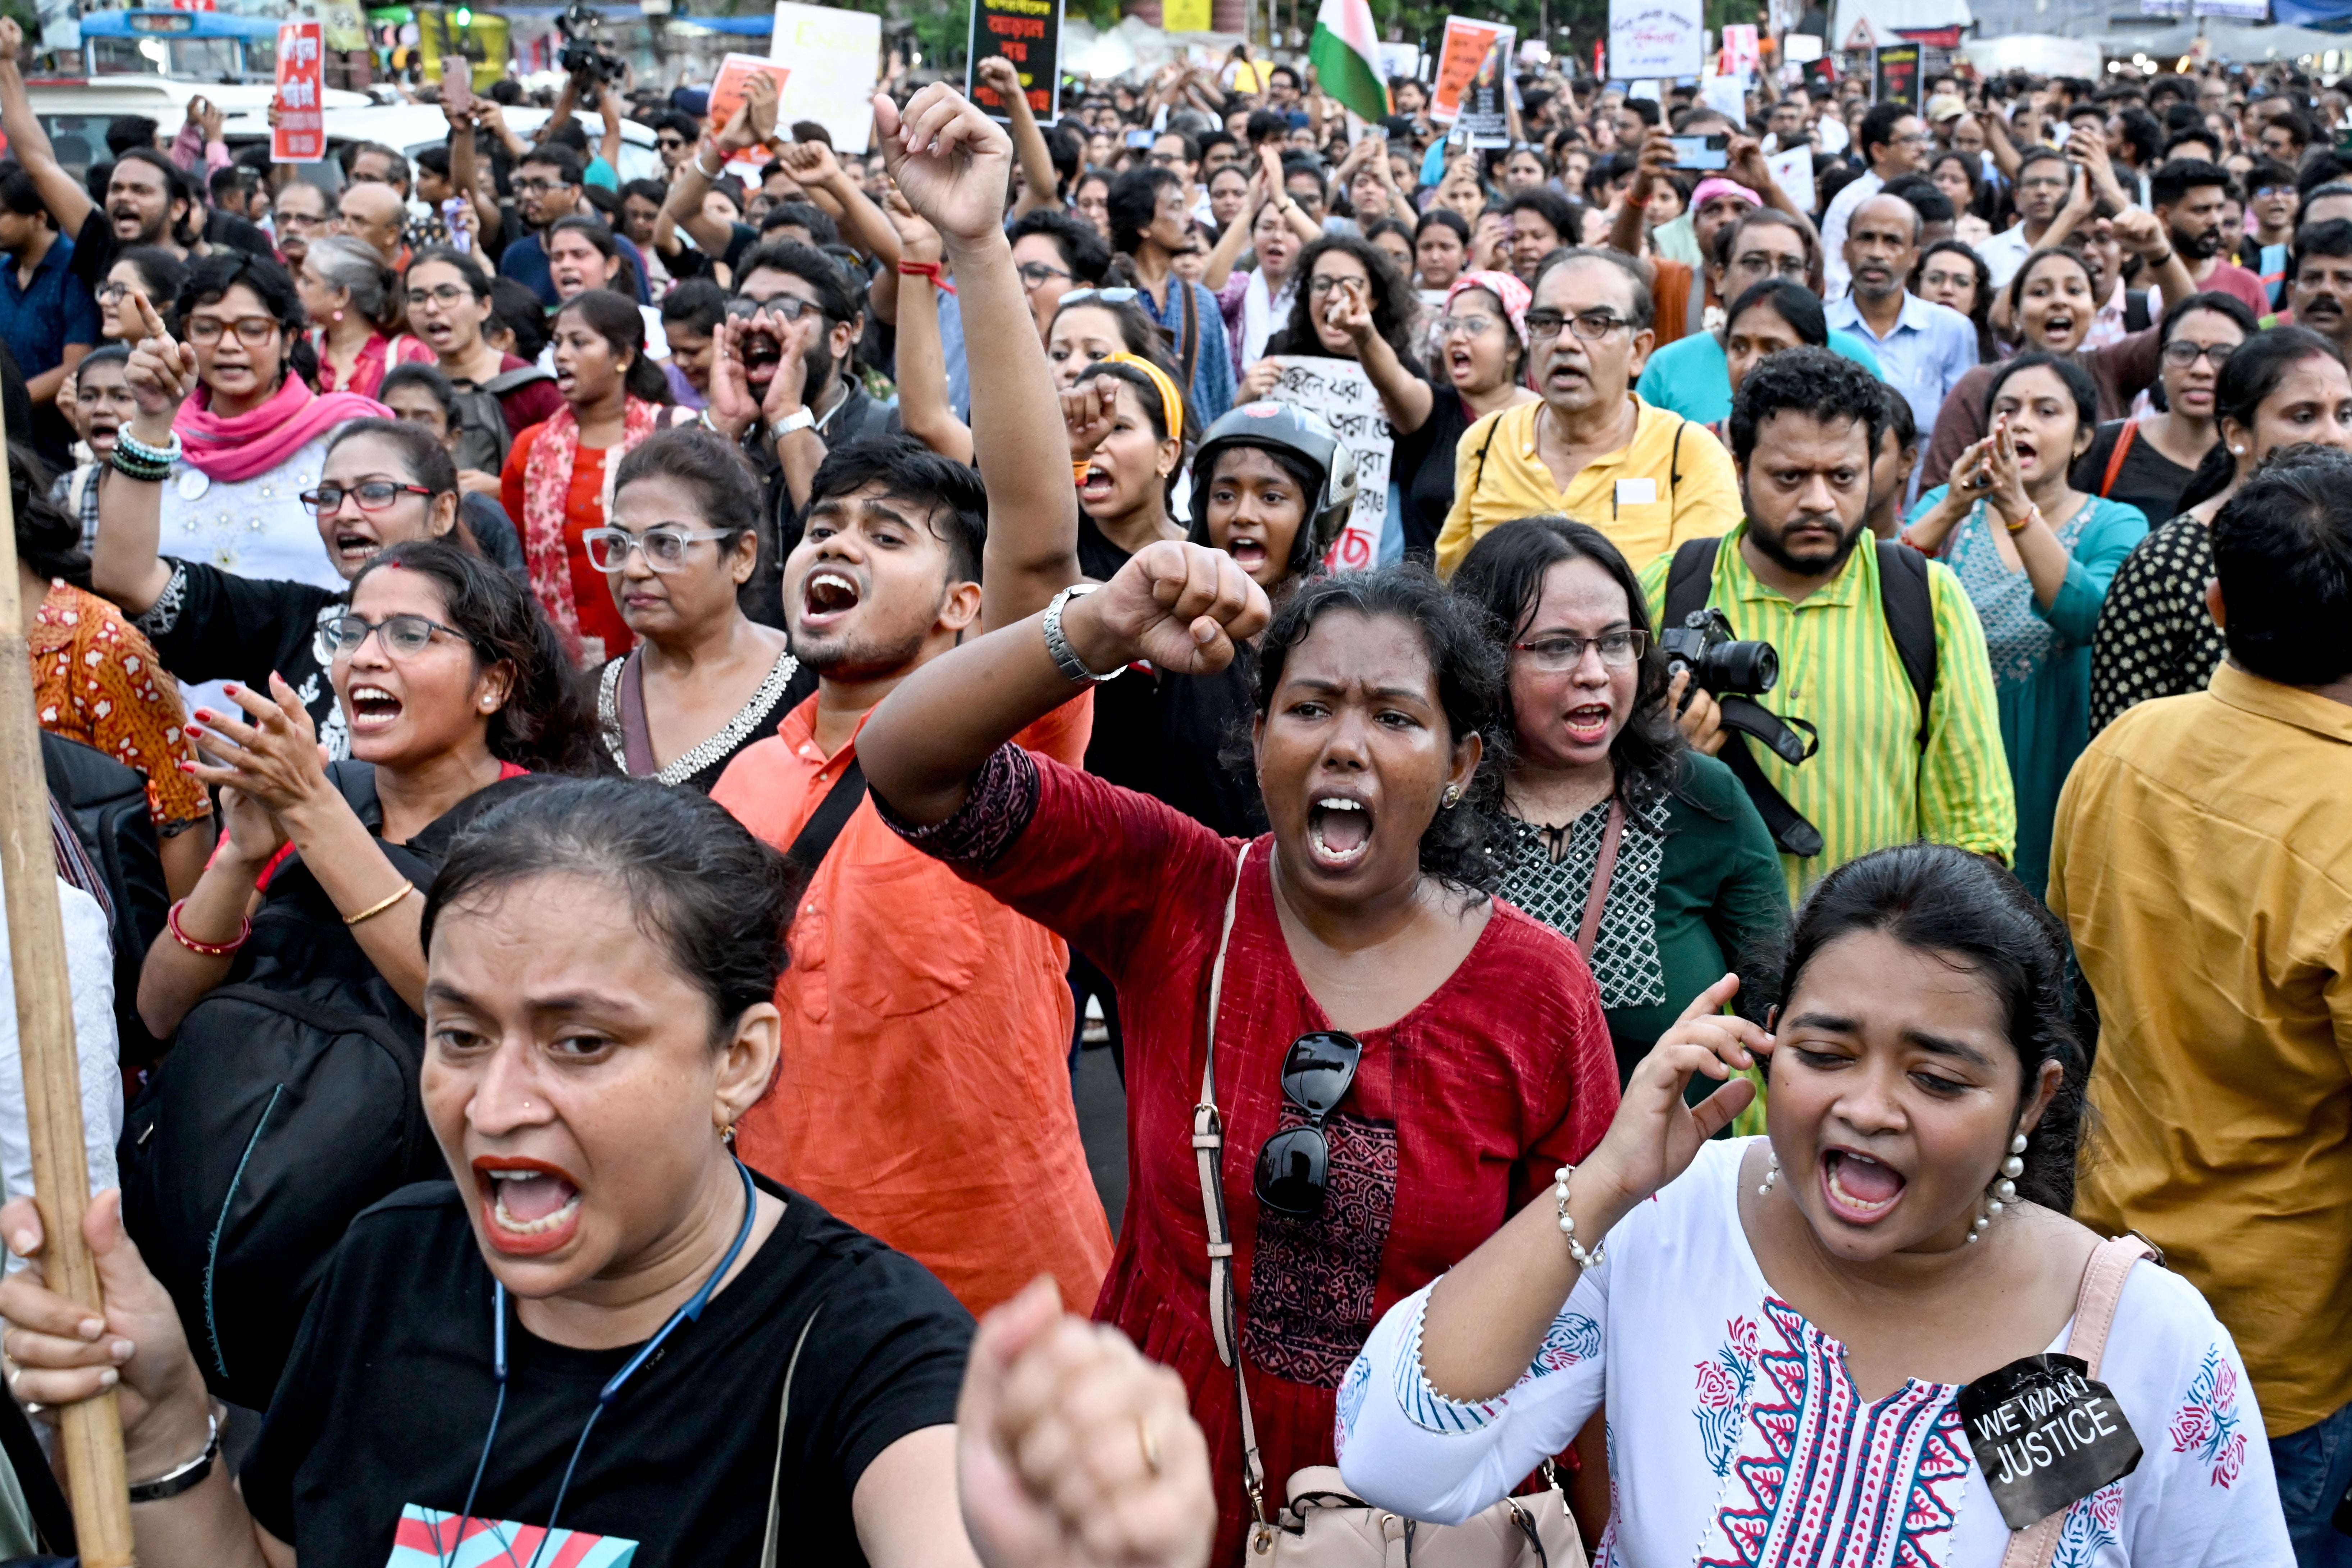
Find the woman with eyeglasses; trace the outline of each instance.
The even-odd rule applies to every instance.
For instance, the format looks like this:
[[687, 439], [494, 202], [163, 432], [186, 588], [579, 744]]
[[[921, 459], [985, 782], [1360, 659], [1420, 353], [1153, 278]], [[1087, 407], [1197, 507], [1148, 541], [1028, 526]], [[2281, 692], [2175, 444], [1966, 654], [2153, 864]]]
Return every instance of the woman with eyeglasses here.
[[290, 279], [272, 261], [234, 252], [198, 258], [173, 311], [179, 342], [143, 295], [133, 289], [125, 309], [137, 320], [137, 347], [125, 373], [142, 416], [120, 434], [110, 461], [121, 475], [161, 484], [102, 487], [101, 517], [118, 489], [160, 504], [157, 524], [175, 547], [243, 577], [302, 581], [331, 588], [341, 581], [316, 549], [316, 523], [299, 496], [319, 482], [329, 431], [345, 419], [384, 416], [383, 406], [350, 392], [314, 395], [305, 378], [314, 369], [303, 310]]
[[2104, 422], [2070, 477], [2074, 488], [2133, 506], [2147, 519], [2167, 519], [2179, 514], [2180, 495], [2220, 437], [2215, 420], [2215, 391], [2226, 360], [2258, 331], [2253, 313], [2232, 295], [2208, 291], [2175, 300], [2166, 308], [2158, 327], [2161, 369], [2149, 395], [2156, 410], [2143, 417]]
[[632, 648], [635, 640], [584, 543], [587, 531], [607, 526], [608, 479], [619, 458], [654, 432], [685, 415], [671, 404], [667, 380], [646, 352], [642, 318], [633, 300], [596, 288], [572, 297], [553, 316], [555, 384], [566, 405], [546, 422], [520, 434], [508, 455], [501, 479], [503, 506], [520, 526], [532, 588], [567, 643], [577, 643], [583, 665], [592, 668]]
[[625, 454], [615, 471], [610, 523], [583, 535], [589, 564], [604, 575], [621, 619], [637, 640], [635, 650], [608, 661], [597, 674], [598, 718], [606, 752], [624, 773], [707, 793], [738, 752], [773, 732], [778, 722], [816, 687], [815, 675], [793, 658], [782, 632], [751, 622], [740, 608], [739, 591], [757, 566], [761, 487], [736, 447], [708, 429], [689, 427], [656, 432]]
[[2094, 734], [2140, 701], [2204, 690], [2226, 652], [2221, 631], [2208, 609], [2208, 588], [2217, 574], [2209, 530], [2221, 510], [2259, 467], [2281, 450], [2308, 444], [2352, 450], [2352, 377], [2340, 344], [2308, 329], [2286, 326], [2263, 331], [2233, 353], [2221, 369], [2213, 404], [2218, 439], [2180, 497], [2179, 513], [2155, 530], [2118, 567], [2099, 613], [2091, 646], [2090, 732]]
[[[1568, 940], [1492, 896], [1512, 839], [1498, 812], [1507, 718], [1504, 666], [1475, 610], [1416, 566], [1315, 577], [1276, 609], [1232, 556], [1197, 544], [1160, 542], [1137, 553], [1108, 585], [932, 660], [886, 697], [859, 734], [859, 756], [885, 817], [975, 887], [1059, 932], [1113, 979], [1125, 1030], [1131, 1182], [1117, 1253], [1096, 1312], [1181, 1376], [1209, 1446], [1220, 1521], [1213, 1563], [1239, 1563], [1248, 1528], [1282, 1507], [1297, 1469], [1330, 1463], [1340, 1378], [1384, 1304], [1441, 1275], [1592, 1142], [1615, 1110], [1618, 1087], [1596, 993]], [[1171, 806], [1008, 744], [1092, 674], [1141, 662], [1198, 679], [1224, 669], [1262, 630], [1248, 695], [1248, 749], [1271, 833], [1227, 837]]]
[[[152, 642], [165, 668], [188, 682], [265, 685], [272, 672], [284, 675], [331, 755], [349, 755], [350, 735], [327, 672], [331, 656], [320, 650], [319, 626], [346, 605], [346, 584], [380, 550], [404, 541], [443, 536], [470, 547], [470, 536], [458, 527], [458, 480], [447, 449], [425, 426], [387, 418], [361, 418], [340, 425], [326, 443], [316, 486], [299, 494], [330, 586], [304, 578], [267, 578], [229, 572], [191, 551], [184, 555], [159, 553], [167, 541], [177, 551], [178, 540], [162, 531], [163, 477], [152, 469], [114, 472], [100, 491], [101, 525], [91, 555], [91, 584], [132, 617], [131, 625]], [[139, 408], [125, 430], [152, 446], [170, 426], [170, 411], [189, 378], [167, 338], [142, 342], [125, 373]]]
[[2076, 489], [2070, 473], [2093, 439], [2098, 393], [2089, 373], [2072, 358], [2035, 353], [2020, 355], [1998, 366], [1984, 395], [1988, 437], [1963, 451], [1948, 484], [1924, 493], [1899, 536], [1906, 544], [1949, 564], [1968, 592], [1984, 628], [2017, 809], [2016, 873], [2038, 895], [2046, 888], [2052, 830], [2060, 788], [2088, 740], [2092, 638], [2103, 602], [2119, 565], [2147, 533], [2147, 518], [2137, 508]]
[[411, 330], [435, 349], [440, 369], [458, 393], [456, 454], [462, 482], [468, 490], [496, 496], [499, 476], [517, 435], [553, 416], [565, 405], [551, 375], [524, 356], [502, 353], [484, 337], [495, 322], [492, 279], [472, 256], [437, 246], [413, 254], [404, 281], [407, 320]]
[[[322, 762], [315, 726], [291, 685], [274, 674], [261, 689], [233, 683], [223, 708], [197, 707], [192, 729], [205, 761], [187, 766], [197, 781], [222, 789], [225, 842], [147, 955], [139, 984], [140, 1014], [158, 1038], [178, 1037], [153, 1089], [161, 1146], [202, 1134], [205, 1090], [251, 1037], [255, 1005], [242, 994], [254, 987], [299, 997], [317, 1015], [367, 1021], [412, 1041], [420, 1037], [426, 969], [418, 931], [424, 892], [450, 841], [473, 817], [544, 773], [601, 771], [586, 690], [527, 589], [478, 556], [436, 541], [411, 540], [376, 552], [358, 570], [348, 602], [317, 629], [350, 739], [351, 761]], [[256, 1281], [242, 1279], [247, 1317], [226, 1331], [240, 1353], [215, 1352], [215, 1385], [236, 1403], [261, 1409], [275, 1386], [315, 1271], [294, 1260], [276, 1292], [283, 1312], [254, 1312]], [[223, 1331], [208, 1327], [208, 1270], [190, 1279], [166, 1269], [183, 1320], [199, 1343]], [[184, 1258], [187, 1242], [157, 1213], [163, 1234], [139, 1235], [142, 1247], [162, 1258]], [[330, 1187], [358, 1210], [383, 1194]], [[384, 1107], [388, 1123], [404, 1114], [397, 1101]], [[341, 1227], [324, 1232], [322, 1254]]]
[[[419, 1100], [431, 1176], [359, 1216], [324, 1267], [293, 1360], [233, 1479], [200, 1368], [214, 1344], [201, 1322], [184, 1328], [152, 1260], [130, 1246], [110, 1193], [97, 1200], [89, 1226], [107, 1291], [103, 1331], [82, 1337], [87, 1310], [45, 1288], [37, 1263], [0, 1284], [16, 1395], [52, 1407], [116, 1390], [132, 1482], [173, 1477], [131, 1506], [138, 1559], [152, 1568], [282, 1568], [390, 1563], [656, 1568], [782, 1560], [891, 1568], [1063, 1568], [1073, 1562], [1203, 1568], [1214, 1515], [1203, 1447], [1176, 1380], [1122, 1339], [1057, 1311], [1050, 1284], [1032, 1288], [980, 1325], [919, 1265], [737, 1162], [728, 1134], [775, 1072], [782, 1034], [772, 994], [795, 902], [793, 868], [707, 799], [610, 779], [519, 784], [449, 848], [428, 893], [404, 899], [430, 965]], [[38, 1247], [40, 1216], [22, 1197], [0, 1215], [0, 1232], [20, 1256]]]
[[163, 310], [173, 309], [188, 275], [186, 264], [172, 253], [156, 247], [137, 246], [118, 253], [105, 278], [93, 293], [102, 311], [101, 332], [110, 342], [137, 342], [141, 325], [128, 303], [131, 292], [136, 289], [151, 301], [160, 301]]
[[1976, 329], [1979, 364], [2000, 359], [2001, 351], [1989, 319], [1995, 291], [1990, 268], [1975, 249], [1955, 237], [1934, 241], [1922, 251], [1909, 284], [1912, 292], [1929, 302], [1945, 305], [1968, 317]]
[[1490, 270], [1460, 272], [1445, 291], [1443, 310], [1433, 321], [1433, 343], [1429, 361], [1433, 385], [1428, 416], [1416, 425], [1399, 424], [1391, 409], [1397, 434], [1391, 467], [1404, 493], [1403, 549], [1408, 558], [1428, 561], [1454, 501], [1458, 443], [1465, 430], [1484, 416], [1537, 397], [1526, 384], [1527, 348], [1524, 317], [1531, 297], [1525, 284], [1509, 273]]
[[1498, 894], [1578, 942], [1598, 984], [1622, 1085], [1675, 1021], [1684, 1004], [1738, 963], [1767, 952], [1787, 927], [1790, 900], [1777, 849], [1756, 808], [1727, 764], [1688, 748], [1675, 720], [1688, 675], [1672, 677], [1655, 643], [1637, 574], [1603, 533], [1555, 514], [1505, 521], [1473, 545], [1452, 582], [1453, 590], [1484, 611], [1507, 658], [1514, 750], [1502, 805], [1518, 847]]
[[294, 275], [297, 292], [311, 322], [311, 343], [318, 361], [317, 384], [321, 392], [347, 391], [373, 398], [388, 369], [396, 363], [436, 363], [437, 351], [428, 342], [406, 331], [388, 332], [385, 324], [399, 318], [390, 305], [389, 286], [396, 279], [370, 245], [346, 237], [329, 236], [310, 243]]

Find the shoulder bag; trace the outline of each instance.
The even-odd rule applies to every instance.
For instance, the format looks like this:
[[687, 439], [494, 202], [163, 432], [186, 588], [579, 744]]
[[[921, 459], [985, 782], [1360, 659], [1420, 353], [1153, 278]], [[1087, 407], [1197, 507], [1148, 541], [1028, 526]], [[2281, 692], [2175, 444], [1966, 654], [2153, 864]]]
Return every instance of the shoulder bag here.
[[1577, 1526], [1549, 1461], [1543, 1466], [1548, 1489], [1532, 1495], [1505, 1498], [1458, 1526], [1433, 1525], [1372, 1506], [1349, 1493], [1337, 1467], [1304, 1467], [1287, 1478], [1288, 1506], [1270, 1521], [1264, 1501], [1264, 1475], [1243, 1363], [1231, 1270], [1233, 1252], [1221, 1180], [1222, 1120], [1215, 1102], [1214, 1047], [1223, 972], [1250, 846], [1240, 849], [1208, 989], [1202, 1081], [1193, 1117], [1193, 1136], [1207, 1236], [1210, 1321], [1219, 1357], [1233, 1369], [1244, 1450], [1244, 1482], [1254, 1517], [1248, 1550], [1249, 1568], [1584, 1568], [1586, 1561]]

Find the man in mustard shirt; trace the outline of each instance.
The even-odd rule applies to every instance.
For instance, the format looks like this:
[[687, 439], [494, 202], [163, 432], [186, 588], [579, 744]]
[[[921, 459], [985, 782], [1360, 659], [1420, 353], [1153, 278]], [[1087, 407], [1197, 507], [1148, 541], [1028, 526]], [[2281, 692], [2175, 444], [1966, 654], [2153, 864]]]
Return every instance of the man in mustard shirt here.
[[1721, 535], [1740, 519], [1738, 486], [1729, 455], [1707, 429], [1644, 402], [1631, 390], [1654, 344], [1652, 293], [1633, 259], [1611, 250], [1583, 248], [1556, 252], [1538, 273], [1526, 325], [1538, 402], [1509, 407], [1474, 423], [1457, 444], [1454, 500], [1436, 544], [1437, 570], [1448, 577], [1478, 538], [1501, 521], [1555, 512], [1598, 528], [1636, 567], [1693, 538]]
[[2352, 458], [2332, 447], [2305, 447], [2263, 467], [2210, 525], [2218, 580], [2207, 598], [2229, 650], [2206, 691], [2139, 703], [2103, 731], [2077, 762], [2057, 805], [2049, 901], [2067, 923], [2100, 1018], [2075, 1216], [2105, 1235], [2135, 1229], [2164, 1249], [2168, 1267], [2200, 1289], [2238, 1344], [2262, 1416], [2216, 1402], [2197, 1437], [2225, 1460], [2231, 1438], [2268, 1439], [2290, 1535], [2305, 1568], [2352, 1563], [2352, 1541], [2328, 1522], [2352, 1479], [2352, 817], [2344, 809], [2352, 761]]

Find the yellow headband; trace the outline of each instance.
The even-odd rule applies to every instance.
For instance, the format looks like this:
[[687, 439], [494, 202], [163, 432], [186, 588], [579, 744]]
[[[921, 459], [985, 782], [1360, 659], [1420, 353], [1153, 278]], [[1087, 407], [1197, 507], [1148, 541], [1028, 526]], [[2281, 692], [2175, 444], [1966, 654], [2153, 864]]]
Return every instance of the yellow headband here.
[[1183, 403], [1173, 380], [1160, 368], [1146, 358], [1130, 353], [1121, 352], [1108, 355], [1104, 363], [1118, 363], [1137, 367], [1151, 381], [1161, 399], [1170, 437], [1181, 443], [1183, 437]]

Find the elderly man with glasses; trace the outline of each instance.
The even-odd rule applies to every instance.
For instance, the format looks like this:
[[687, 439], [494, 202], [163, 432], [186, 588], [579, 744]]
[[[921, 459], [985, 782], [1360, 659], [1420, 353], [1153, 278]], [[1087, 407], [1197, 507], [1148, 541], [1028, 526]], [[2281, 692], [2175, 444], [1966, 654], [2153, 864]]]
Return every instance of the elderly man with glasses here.
[[1561, 251], [1538, 274], [1525, 319], [1533, 384], [1541, 400], [1506, 408], [1475, 422], [1457, 443], [1455, 498], [1435, 546], [1438, 571], [1449, 576], [1479, 536], [1504, 521], [1536, 514], [1560, 514], [1600, 529], [1637, 566], [1690, 539], [1720, 535], [1740, 519], [1736, 479], [1729, 457], [1712, 434], [1678, 415], [1651, 405], [1632, 389], [1653, 347], [1653, 300], [1637, 263], [1615, 250], [1580, 248]]

